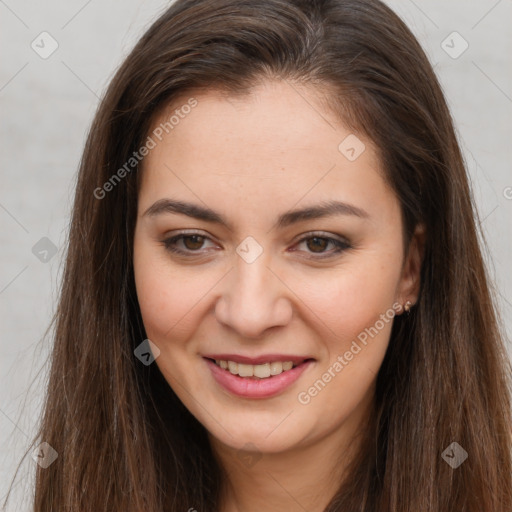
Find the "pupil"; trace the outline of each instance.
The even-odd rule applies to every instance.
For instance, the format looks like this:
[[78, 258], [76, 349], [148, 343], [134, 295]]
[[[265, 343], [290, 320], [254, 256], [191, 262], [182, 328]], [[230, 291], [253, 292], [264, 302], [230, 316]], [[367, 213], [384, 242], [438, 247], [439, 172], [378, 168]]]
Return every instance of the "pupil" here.
[[[308, 242], [308, 248], [312, 250], [314, 252], [322, 252], [326, 247], [328, 243], [326, 239], [317, 237], [312, 237]], [[313, 243], [317, 245], [315, 245], [311, 244]], [[321, 250], [316, 250], [316, 249], [320, 249]]]
[[201, 247], [203, 243], [203, 237], [199, 235], [189, 235], [183, 239], [186, 247], [191, 250], [197, 249], [201, 248]]

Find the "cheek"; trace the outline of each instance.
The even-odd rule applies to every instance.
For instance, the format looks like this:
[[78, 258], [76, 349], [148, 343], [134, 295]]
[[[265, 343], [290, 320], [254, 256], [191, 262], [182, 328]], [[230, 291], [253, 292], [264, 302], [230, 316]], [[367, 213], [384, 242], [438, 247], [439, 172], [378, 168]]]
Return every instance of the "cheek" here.
[[325, 355], [315, 372], [315, 380], [308, 384], [315, 388], [310, 390], [315, 398], [326, 386], [331, 390], [322, 393], [322, 398], [315, 400], [325, 406], [338, 404], [341, 396], [345, 402], [344, 409], [356, 404], [369, 389], [381, 365], [387, 349], [394, 317], [397, 311], [396, 300], [396, 292], [400, 274], [400, 259], [392, 251], [387, 255], [381, 252], [378, 257], [370, 253], [367, 257], [354, 258], [354, 265], [349, 264], [336, 275], [309, 281], [310, 287], [304, 282], [302, 288], [307, 306], [314, 312], [317, 318], [316, 323], [323, 326], [323, 343]]
[[[322, 340], [324, 357], [319, 360], [312, 375], [302, 383], [297, 395], [298, 402], [304, 407], [304, 411], [322, 431], [334, 428], [352, 415], [363, 414], [364, 407], [373, 395], [375, 380], [381, 366], [387, 350], [394, 318], [396, 312], [393, 308], [393, 286], [376, 286], [374, 281], [367, 279], [366, 286], [361, 286], [365, 280], [354, 274], [349, 278], [344, 278], [316, 298], [315, 308], [319, 313], [319, 320], [329, 328]], [[329, 417], [325, 416], [325, 411], [330, 411]]]
[[134, 247], [134, 273], [137, 296], [147, 336], [151, 339], [156, 341], [161, 339], [166, 333], [170, 332], [180, 319], [186, 314], [189, 302], [193, 299], [193, 287], [187, 284], [179, 273], [173, 273], [169, 271], [168, 265], [157, 256], [155, 251], [146, 250], [142, 244], [137, 244], [137, 237]]
[[146, 332], [150, 339], [162, 340], [172, 334], [173, 339], [180, 339], [180, 335], [185, 328], [189, 319], [193, 316], [194, 306], [200, 300], [201, 294], [195, 290], [190, 282], [174, 276], [147, 269], [136, 274], [136, 285], [139, 304]]
[[329, 329], [341, 339], [346, 339], [355, 336], [365, 328], [373, 325], [380, 316], [391, 308], [395, 302], [400, 273], [399, 258], [389, 257], [381, 256], [355, 257], [345, 267], [335, 271], [311, 277], [295, 279], [296, 287], [300, 289], [303, 301]]
[[137, 295], [146, 332], [149, 338], [155, 340], [161, 338], [163, 334], [170, 330], [177, 320], [179, 312], [177, 309], [177, 301], [174, 293], [168, 289], [160, 279], [154, 279], [152, 275], [148, 275], [148, 272], [143, 272], [136, 277]]
[[162, 251], [140, 247], [135, 244], [134, 267], [135, 282], [138, 301], [147, 336], [162, 349], [164, 344], [169, 340], [173, 340], [172, 347], [181, 344], [181, 340], [187, 340], [198, 324], [198, 318], [207, 313], [209, 294], [222, 275], [216, 270], [206, 268], [202, 269], [198, 266], [189, 268], [171, 264], [168, 256]]

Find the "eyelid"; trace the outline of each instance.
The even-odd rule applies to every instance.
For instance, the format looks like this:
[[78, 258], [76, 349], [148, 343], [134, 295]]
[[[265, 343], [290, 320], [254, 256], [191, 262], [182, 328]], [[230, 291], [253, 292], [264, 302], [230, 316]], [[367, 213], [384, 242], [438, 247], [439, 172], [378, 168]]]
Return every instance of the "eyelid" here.
[[[332, 233], [318, 231], [314, 231], [302, 234], [298, 240], [294, 242], [294, 246], [313, 238], [320, 238], [326, 240], [330, 243], [332, 242], [335, 246], [335, 249], [331, 249], [330, 251], [318, 253], [310, 252], [306, 253], [309, 255], [303, 257], [307, 259], [318, 261], [319, 260], [331, 258], [340, 254], [349, 249], [353, 248], [352, 244], [346, 237]], [[296, 249], [292, 249], [292, 253], [298, 250]]]
[[207, 237], [211, 237], [213, 236], [209, 233], [207, 231], [193, 228], [189, 228], [191, 229], [175, 230], [166, 233], [165, 236], [169, 238], [171, 238], [175, 236], [184, 235], [198, 235]]
[[190, 236], [196, 235], [201, 237], [215, 244], [220, 245], [209, 233], [196, 229], [190, 229], [188, 230], [184, 230], [169, 234], [162, 240], [162, 244], [169, 250], [176, 253], [180, 253], [186, 255], [197, 255], [201, 254], [199, 250], [197, 251], [191, 251], [193, 250], [186, 251], [178, 249], [174, 250], [170, 249], [171, 242]]
[[292, 243], [297, 243], [307, 239], [316, 237], [321, 238], [338, 241], [342, 243], [350, 244], [349, 240], [345, 237], [341, 235], [335, 233], [322, 231], [310, 231], [302, 234], [298, 236], [297, 240]]
[[[325, 252], [316, 253], [312, 252], [307, 253], [306, 259], [315, 260], [327, 259], [336, 255], [338, 255], [346, 250], [353, 248], [351, 242], [344, 236], [328, 232], [318, 231], [314, 231], [301, 234], [297, 239], [292, 242], [293, 245], [289, 252], [301, 252], [292, 247], [307, 241], [313, 238], [320, 238], [326, 240], [334, 245], [335, 249]], [[177, 249], [172, 243], [188, 236], [197, 235], [211, 242], [218, 244], [211, 236], [203, 231], [195, 229], [181, 230], [165, 238], [162, 242], [167, 250], [176, 254], [185, 256], [186, 257], [203, 256], [205, 251], [202, 248], [196, 251], [192, 250], [187, 250]]]

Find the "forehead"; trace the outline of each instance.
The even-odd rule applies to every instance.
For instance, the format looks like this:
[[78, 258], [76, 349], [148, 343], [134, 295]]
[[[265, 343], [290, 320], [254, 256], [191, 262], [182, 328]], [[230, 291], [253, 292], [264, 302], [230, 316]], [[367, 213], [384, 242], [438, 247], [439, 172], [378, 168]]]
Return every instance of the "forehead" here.
[[[286, 151], [290, 157], [315, 151], [314, 158], [318, 160], [318, 150], [325, 152], [325, 159], [338, 157], [340, 142], [348, 135], [356, 136], [341, 121], [331, 108], [333, 103], [327, 93], [327, 89], [295, 84], [286, 80], [268, 80], [255, 85], [251, 90], [235, 95], [216, 89], [206, 91], [197, 90], [183, 93], [164, 109], [154, 121], [153, 128], [163, 130], [162, 136], [172, 133], [175, 151], [181, 147], [201, 147], [202, 154], [212, 150], [216, 152], [229, 150], [232, 158], [241, 155], [246, 162], [257, 153], [261, 156], [262, 151], [279, 155]], [[366, 157], [376, 157], [376, 149], [370, 140], [366, 140], [365, 144], [370, 150]], [[378, 166], [377, 158], [373, 161]], [[169, 143], [172, 137], [167, 137]], [[192, 156], [200, 157], [197, 153]]]
[[146, 207], [164, 194], [183, 194], [189, 198], [206, 198], [220, 207], [233, 196], [245, 198], [246, 205], [258, 206], [264, 209], [289, 206], [300, 201], [340, 199], [348, 198], [369, 204], [373, 201], [393, 200], [394, 194], [385, 184], [377, 149], [370, 140], [351, 131], [326, 106], [326, 97], [324, 93], [309, 86], [300, 86], [283, 81], [264, 82], [242, 96], [228, 96], [218, 91], [191, 91], [175, 99], [154, 121], [151, 134], [157, 144], [144, 160], [141, 191], [141, 200]]

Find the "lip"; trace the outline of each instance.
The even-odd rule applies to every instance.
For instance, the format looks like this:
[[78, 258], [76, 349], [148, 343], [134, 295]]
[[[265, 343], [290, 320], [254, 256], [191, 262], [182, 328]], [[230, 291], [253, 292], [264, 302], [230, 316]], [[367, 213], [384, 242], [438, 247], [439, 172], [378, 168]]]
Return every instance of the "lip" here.
[[[299, 365], [278, 375], [262, 379], [257, 379], [242, 377], [235, 375], [219, 366], [213, 361], [205, 357], [204, 359], [217, 383], [227, 391], [239, 397], [259, 399], [275, 396], [291, 386], [314, 361], [314, 359], [296, 358]], [[229, 360], [239, 362], [243, 364], [260, 364], [258, 363], [245, 363], [244, 361], [255, 359], [238, 357], [238, 361], [230, 358]], [[291, 361], [290, 356], [285, 356], [289, 359], [264, 359], [263, 362], [274, 361]], [[221, 356], [217, 358], [223, 360]]]
[[304, 361], [312, 358], [308, 356], [299, 356], [280, 354], [265, 354], [255, 357], [251, 357], [234, 354], [221, 353], [223, 354], [203, 354], [202, 356], [209, 359], [231, 361], [239, 363], [256, 365], [268, 362], [281, 362], [290, 361], [296, 364], [302, 363]]

